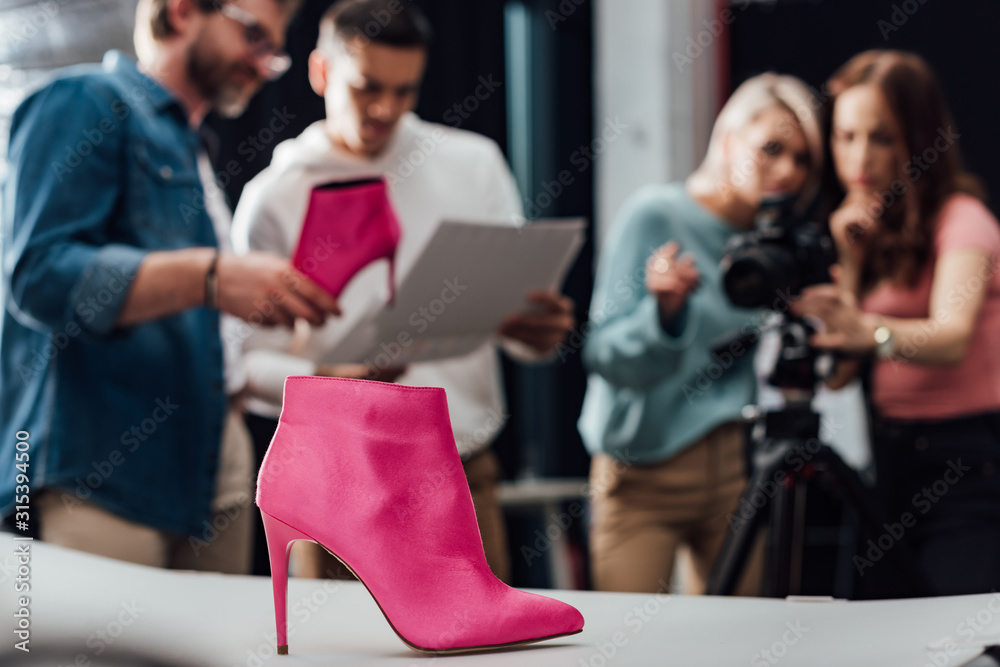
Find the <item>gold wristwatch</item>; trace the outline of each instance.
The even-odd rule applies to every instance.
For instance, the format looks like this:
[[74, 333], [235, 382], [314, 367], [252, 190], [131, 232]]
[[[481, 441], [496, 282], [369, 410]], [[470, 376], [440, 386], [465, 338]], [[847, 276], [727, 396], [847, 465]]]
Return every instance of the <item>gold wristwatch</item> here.
[[875, 350], [875, 354], [878, 359], [885, 360], [892, 358], [896, 351], [895, 339], [890, 329], [886, 325], [881, 325], [874, 331], [874, 338], [876, 345]]

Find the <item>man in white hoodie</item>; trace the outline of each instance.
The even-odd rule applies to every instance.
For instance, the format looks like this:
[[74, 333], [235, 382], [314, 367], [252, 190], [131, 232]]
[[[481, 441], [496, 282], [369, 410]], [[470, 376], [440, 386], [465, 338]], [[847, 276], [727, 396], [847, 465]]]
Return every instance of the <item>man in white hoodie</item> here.
[[[523, 217], [519, 193], [499, 147], [492, 141], [474, 133], [423, 121], [413, 114], [432, 36], [426, 17], [412, 4], [394, 0], [341, 0], [321, 20], [319, 42], [309, 61], [310, 81], [315, 92], [325, 98], [327, 118], [310, 126], [298, 137], [278, 145], [272, 164], [246, 186], [234, 217], [234, 246], [239, 250], [267, 250], [290, 256], [298, 239], [312, 187], [325, 182], [378, 174], [385, 175], [403, 233], [397, 253], [397, 274], [404, 277], [442, 219], [477, 219], [518, 223]], [[324, 363], [331, 349], [373, 301], [386, 299], [387, 267], [380, 261], [359, 272], [338, 298], [345, 316], [318, 329], [292, 334], [286, 331], [257, 329], [245, 344], [250, 389], [248, 422], [261, 456], [277, 423], [284, 378], [297, 374], [366, 377], [412, 385], [439, 386], [446, 389], [457, 443], [467, 473], [489, 563], [501, 580], [510, 578], [504, 525], [495, 494], [500, 469], [490, 446], [506, 418], [496, 345], [492, 342], [463, 357], [375, 371], [356, 366]], [[532, 311], [512, 315], [498, 333], [498, 340], [514, 357], [526, 361], [538, 360], [554, 350], [574, 325], [571, 300], [554, 293], [539, 292], [528, 295]], [[317, 558], [300, 552], [300, 574], [318, 576], [325, 569]], [[493, 81], [484, 76], [478, 96], [492, 93]]]

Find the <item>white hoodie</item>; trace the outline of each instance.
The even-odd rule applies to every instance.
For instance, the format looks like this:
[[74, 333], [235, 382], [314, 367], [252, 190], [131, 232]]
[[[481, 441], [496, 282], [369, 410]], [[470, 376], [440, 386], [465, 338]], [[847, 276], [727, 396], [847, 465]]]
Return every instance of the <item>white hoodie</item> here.
[[[413, 114], [404, 115], [387, 147], [375, 159], [356, 158], [333, 145], [325, 131], [324, 121], [317, 121], [296, 138], [278, 145], [271, 165], [248, 183], [242, 194], [233, 220], [233, 243], [236, 251], [265, 250], [289, 257], [295, 248], [312, 188], [320, 183], [369, 175], [386, 175], [391, 199], [403, 232], [397, 252], [397, 280], [402, 283], [426, 242], [443, 219], [509, 221], [513, 226], [523, 220], [521, 203], [513, 177], [498, 146], [488, 138], [473, 133], [423, 121]], [[386, 301], [388, 273], [386, 262], [380, 261], [363, 268], [349, 283], [339, 299], [344, 316], [330, 318], [323, 327], [309, 331], [307, 341], [284, 328], [243, 327], [249, 390], [248, 410], [263, 417], [279, 416], [284, 378], [290, 375], [314, 374], [318, 364], [337, 362], [328, 356], [337, 341], [374, 300]], [[463, 458], [489, 446], [506, 418], [496, 345], [492, 341], [465, 357], [410, 365], [398, 383], [446, 388], [455, 438]], [[538, 357], [504, 340], [506, 348], [525, 360]]]

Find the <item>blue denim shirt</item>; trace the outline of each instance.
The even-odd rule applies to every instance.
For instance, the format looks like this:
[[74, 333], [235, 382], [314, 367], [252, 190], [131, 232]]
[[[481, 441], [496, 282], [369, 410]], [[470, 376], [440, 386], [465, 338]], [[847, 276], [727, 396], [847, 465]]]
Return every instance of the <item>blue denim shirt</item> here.
[[225, 406], [222, 348], [218, 312], [202, 308], [128, 327], [114, 326], [138, 268], [148, 252], [217, 244], [196, 166], [200, 142], [179, 102], [121, 53], [109, 52], [101, 65], [73, 66], [21, 103], [12, 120], [8, 159], [11, 167], [2, 192], [4, 314], [0, 331], [0, 514], [14, 511], [16, 433], [28, 432], [30, 491], [57, 490], [64, 503], [93, 502], [128, 520], [179, 534], [202, 534], [210, 515]]

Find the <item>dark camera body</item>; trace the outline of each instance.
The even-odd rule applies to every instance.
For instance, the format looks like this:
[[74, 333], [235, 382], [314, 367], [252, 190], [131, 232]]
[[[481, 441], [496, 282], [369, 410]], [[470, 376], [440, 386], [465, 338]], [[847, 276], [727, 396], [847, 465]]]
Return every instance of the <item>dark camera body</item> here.
[[753, 231], [734, 236], [725, 249], [720, 267], [722, 272], [725, 292], [734, 305], [749, 308], [772, 307], [775, 302], [788, 297], [795, 297], [807, 286], [831, 282], [829, 270], [834, 261], [833, 243], [821, 224], [794, 214], [790, 198], [763, 203]]
[[734, 305], [749, 308], [767, 308], [784, 314], [778, 328], [781, 344], [778, 356], [768, 378], [769, 384], [784, 389], [811, 391], [819, 380], [827, 376], [832, 369], [830, 354], [822, 354], [809, 344], [809, 338], [816, 332], [810, 323], [789, 314], [787, 300], [798, 296], [805, 287], [830, 282], [830, 268], [834, 261], [833, 243], [823, 226], [795, 213], [792, 199], [780, 199], [763, 202], [753, 231], [734, 236], [727, 245], [720, 265], [725, 293]]

